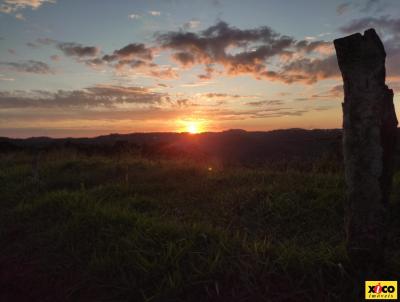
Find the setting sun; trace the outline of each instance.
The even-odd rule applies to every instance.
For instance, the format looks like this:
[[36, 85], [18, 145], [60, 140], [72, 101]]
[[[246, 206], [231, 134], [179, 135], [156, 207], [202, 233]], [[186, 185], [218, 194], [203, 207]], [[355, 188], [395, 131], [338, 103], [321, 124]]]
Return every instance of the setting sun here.
[[187, 132], [192, 133], [190, 134], [195, 134], [201, 132], [200, 126], [199, 122], [193, 121], [189, 121], [191, 122], [187, 122], [186, 127]]
[[182, 132], [186, 132], [191, 134], [195, 134], [204, 132], [207, 127], [208, 123], [204, 120], [200, 119], [182, 119], [176, 121], [178, 131]]

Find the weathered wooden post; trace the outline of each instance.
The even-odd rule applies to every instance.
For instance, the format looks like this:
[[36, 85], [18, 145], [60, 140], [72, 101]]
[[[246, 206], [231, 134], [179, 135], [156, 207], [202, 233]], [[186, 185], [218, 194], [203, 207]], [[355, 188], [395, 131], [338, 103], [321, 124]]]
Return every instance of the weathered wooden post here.
[[384, 253], [387, 212], [387, 205], [391, 188], [393, 166], [396, 136], [397, 122], [393, 101], [393, 91], [385, 85], [385, 59], [386, 55], [383, 44], [374, 29], [368, 29], [363, 35], [357, 33], [334, 41], [339, 67], [342, 74], [344, 85], [343, 122], [343, 143], [345, 174], [347, 188], [346, 215], [347, 249], [349, 257], [356, 266], [364, 268], [376, 268], [383, 261]]

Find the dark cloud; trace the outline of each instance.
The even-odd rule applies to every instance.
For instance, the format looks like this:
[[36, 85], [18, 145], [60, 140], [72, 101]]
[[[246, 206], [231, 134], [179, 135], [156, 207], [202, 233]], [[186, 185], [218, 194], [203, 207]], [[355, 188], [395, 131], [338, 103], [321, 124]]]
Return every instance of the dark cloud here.
[[100, 58], [95, 58], [91, 59], [86, 59], [84, 62], [87, 66], [95, 68], [103, 66], [106, 63]]
[[247, 102], [246, 105], [253, 106], [257, 106], [255, 107], [262, 106], [269, 106], [282, 105], [284, 103], [283, 100], [263, 100], [261, 101]]
[[62, 90], [54, 92], [40, 90], [28, 91], [6, 91], [0, 92], [0, 108], [71, 108], [76, 107], [80, 108], [97, 107], [114, 107], [119, 104], [145, 104], [149, 105], [162, 103], [167, 98], [167, 94], [156, 93], [146, 88], [138, 87], [130, 87], [111, 85], [98, 85], [93, 87], [89, 87], [85, 89], [68, 91]]
[[[298, 41], [291, 37], [279, 34], [267, 26], [251, 29], [243, 30], [230, 26], [226, 23], [222, 21], [198, 33], [184, 31], [170, 32], [157, 35], [156, 40], [162, 49], [170, 50], [174, 51], [172, 58], [183, 66], [186, 67], [196, 64], [204, 66], [205, 72], [198, 77], [201, 79], [210, 79], [217, 69], [217, 65], [222, 66], [225, 73], [229, 75], [250, 74], [258, 78], [266, 78], [278, 80], [283, 78], [279, 71], [271, 71], [267, 70], [267, 64], [271, 58], [281, 58], [290, 59], [295, 52], [302, 52], [306, 54], [313, 52], [325, 53], [329, 51], [327, 48], [332, 48], [331, 43], [323, 41], [311, 41], [304, 40]], [[289, 80], [285, 80], [285, 82], [291, 82], [299, 80], [305, 81], [303, 78], [296, 78], [292, 76]]]
[[13, 62], [0, 62], [0, 65], [6, 66], [10, 69], [14, 71], [21, 72], [29, 73], [42, 74], [50, 74], [55, 72], [50, 68], [50, 66], [44, 62], [32, 60], [27, 60], [29, 61]]
[[164, 79], [170, 79], [177, 78], [177, 72], [170, 67], [160, 66], [152, 62], [153, 58], [153, 49], [141, 43], [132, 43], [114, 51], [110, 54], [100, 55], [100, 48], [93, 46], [85, 46], [81, 44], [73, 42], [60, 42], [50, 38], [40, 38], [36, 40], [38, 44], [47, 45], [53, 45], [67, 56], [76, 58], [78, 62], [82, 62], [88, 66], [95, 68], [106, 66], [113, 68], [119, 74], [128, 74], [132, 72], [141, 73], [148, 76]]
[[[275, 33], [272, 29], [265, 27], [249, 30], [243, 30], [231, 27], [226, 22], [220, 22], [198, 34], [190, 32], [171, 32], [159, 35], [156, 39], [164, 49], [170, 49], [178, 51], [173, 57], [183, 65], [187, 65], [188, 63], [207, 64], [211, 65], [217, 63], [223, 65], [230, 74], [245, 72], [251, 73], [263, 69], [263, 61], [267, 58], [273, 56], [292, 44], [293, 40], [287, 37], [282, 37]], [[235, 54], [231, 54], [227, 52], [228, 47], [244, 47], [257, 42], [268, 43], [268, 45], [262, 45], [255, 48], [254, 51], [243, 51]]]
[[238, 75], [247, 74], [259, 79], [265, 79], [287, 83], [302, 82], [310, 84], [322, 79], [326, 79], [337, 75], [337, 60], [330, 56], [333, 50], [332, 43], [320, 40], [315, 41], [297, 40], [292, 37], [280, 34], [266, 26], [250, 29], [239, 29], [221, 21], [200, 32], [190, 32], [182, 30], [169, 32], [156, 35], [155, 41], [156, 45], [151, 47], [141, 43], [131, 43], [110, 53], [100, 55], [99, 48], [92, 46], [84, 46], [80, 44], [59, 42], [52, 39], [38, 39], [37, 43], [48, 45], [54, 45], [68, 56], [72, 56], [91, 67], [112, 67], [118, 75], [136, 74], [166, 79], [177, 78], [177, 70], [171, 67], [159, 65], [153, 62], [155, 52], [164, 50], [171, 51], [171, 56], [173, 60], [183, 67], [188, 68], [195, 65], [203, 65], [204, 71], [197, 76], [201, 80], [210, 80], [215, 74]]
[[184, 66], [189, 66], [197, 62], [195, 56], [188, 52], [179, 52], [172, 55], [173, 58]]
[[100, 51], [99, 47], [93, 46], [86, 46], [79, 43], [71, 42], [62, 42], [49, 38], [38, 38], [36, 41], [37, 43], [28, 43], [30, 47], [37, 47], [38, 44], [49, 46], [47, 45], [54, 45], [58, 49], [62, 51], [65, 56], [73, 57], [78, 58], [94, 57], [98, 55]]
[[139, 43], [131, 43], [120, 49], [116, 50], [110, 54], [106, 54], [101, 57], [98, 57], [84, 61], [87, 65], [92, 67], [107, 66], [114, 68], [117, 73], [122, 74], [128, 74], [132, 72], [145, 74], [144, 75], [162, 79], [170, 79], [177, 78], [177, 73], [173, 68], [166, 66], [160, 66], [152, 62], [154, 49], [146, 46], [146, 45]]
[[317, 82], [317, 81], [335, 77], [340, 77], [340, 74], [337, 62], [336, 55], [331, 55], [325, 58], [319, 59], [301, 58], [293, 61], [284, 66], [279, 74], [271, 75], [272, 80], [274, 77], [284, 82], [288, 83], [292, 83], [298, 81], [302, 81], [311, 84]]
[[76, 43], [69, 42], [67, 43], [59, 43], [57, 44], [57, 48], [61, 50], [66, 56], [77, 57], [79, 58], [84, 57], [92, 57], [96, 56], [99, 52], [99, 48], [92, 46], [84, 46], [80, 44]]
[[122, 48], [114, 51], [111, 55], [105, 55], [102, 59], [107, 62], [116, 61], [120, 61], [118, 62], [133, 60], [138, 58], [146, 60], [152, 60], [153, 58], [152, 50], [148, 48], [143, 44], [131, 43], [133, 44], [129, 44]]

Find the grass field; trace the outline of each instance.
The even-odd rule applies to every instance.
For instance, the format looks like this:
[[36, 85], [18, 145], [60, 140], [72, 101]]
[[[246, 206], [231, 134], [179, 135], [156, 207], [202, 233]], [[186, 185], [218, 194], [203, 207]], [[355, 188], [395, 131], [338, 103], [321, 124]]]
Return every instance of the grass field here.
[[[69, 150], [41, 154], [37, 180], [32, 175], [33, 157], [27, 153], [4, 154], [0, 158], [0, 301], [351, 301], [361, 300], [359, 291], [363, 289], [363, 280], [357, 277], [345, 254], [343, 225], [344, 181], [340, 167], [319, 161], [305, 169], [289, 164], [272, 164], [256, 167], [224, 166], [215, 162], [196, 162], [189, 160], [152, 160], [130, 155], [107, 157], [94, 156], [88, 157]], [[399, 280], [400, 264], [400, 173], [396, 173], [394, 181], [387, 258], [379, 277], [385, 280]]]

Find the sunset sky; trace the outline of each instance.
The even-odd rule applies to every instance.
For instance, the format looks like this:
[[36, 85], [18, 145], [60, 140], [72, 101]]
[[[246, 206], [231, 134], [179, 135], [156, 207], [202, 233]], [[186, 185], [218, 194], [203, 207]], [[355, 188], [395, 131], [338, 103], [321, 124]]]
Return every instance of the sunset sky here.
[[269, 130], [281, 128], [341, 128], [342, 83], [332, 43], [333, 39], [374, 27], [382, 37], [387, 51], [387, 82], [395, 93], [395, 103], [399, 116], [400, 67], [400, 0], [378, 0], [341, 1], [331, 0], [266, 0], [262, 1], [210, 0], [150, 0], [146, 1], [124, 0], [106, 1], [90, 0], [0, 0], [0, 136], [18, 137], [41, 136], [63, 137], [95, 136], [100, 134], [163, 131], [221, 131], [234, 128], [249, 130]]

